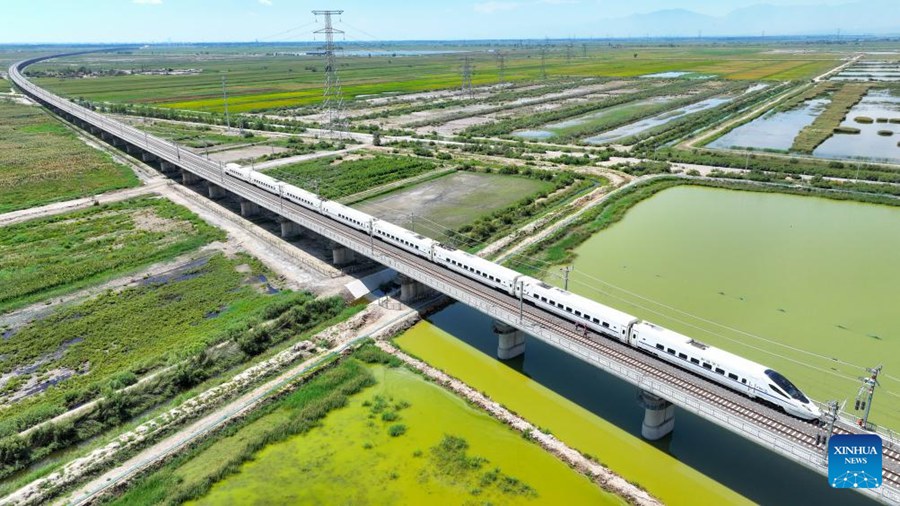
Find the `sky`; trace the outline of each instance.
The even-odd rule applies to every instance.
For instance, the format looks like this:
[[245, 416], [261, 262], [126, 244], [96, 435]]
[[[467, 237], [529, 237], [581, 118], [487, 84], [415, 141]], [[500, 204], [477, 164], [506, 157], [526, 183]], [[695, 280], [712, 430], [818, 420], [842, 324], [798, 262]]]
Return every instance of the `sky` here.
[[[714, 20], [703, 16], [723, 17], [736, 10], [763, 3], [781, 8], [802, 7], [816, 13], [821, 6], [848, 4], [850, 0], [456, 0], [211, 0], [4, 0], [0, 6], [0, 43], [181, 42], [311, 40], [317, 27], [312, 9], [342, 9], [346, 12], [335, 26], [346, 31], [345, 39], [351, 41], [469, 39], [536, 39], [549, 38], [664, 35], [685, 36], [699, 26], [711, 24], [709, 34], [715, 34]], [[693, 24], [685, 22], [684, 33], [664, 13], [652, 22], [641, 23], [641, 14], [682, 8], [702, 16]], [[805, 27], [828, 34], [841, 27], [830, 21], [822, 21], [821, 26]], [[900, 33], [900, 9], [891, 8], [877, 15], [892, 17]], [[740, 23], [723, 23], [718, 31], [734, 30]], [[623, 27], [640, 26], [643, 33], [626, 33]], [[858, 2], [877, 2], [882, 0], [854, 0]]]

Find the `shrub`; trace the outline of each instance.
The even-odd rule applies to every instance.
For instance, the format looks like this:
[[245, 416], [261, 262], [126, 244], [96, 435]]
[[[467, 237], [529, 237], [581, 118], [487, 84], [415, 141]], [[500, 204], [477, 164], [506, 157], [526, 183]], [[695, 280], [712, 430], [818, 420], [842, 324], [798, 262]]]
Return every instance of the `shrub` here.
[[407, 431], [407, 427], [403, 424], [396, 424], [391, 426], [388, 430], [389, 435], [392, 437], [398, 437], [402, 435]]

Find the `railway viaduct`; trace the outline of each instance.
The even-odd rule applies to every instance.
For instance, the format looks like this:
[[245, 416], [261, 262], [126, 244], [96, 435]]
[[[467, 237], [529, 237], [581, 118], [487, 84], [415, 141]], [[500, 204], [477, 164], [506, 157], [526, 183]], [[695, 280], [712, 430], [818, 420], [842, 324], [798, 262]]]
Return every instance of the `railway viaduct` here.
[[[821, 430], [816, 424], [803, 422], [588, 330], [578, 329], [568, 321], [393, 246], [237, 179], [225, 177], [223, 165], [194, 153], [176, 144], [153, 136], [55, 95], [31, 83], [22, 73], [23, 68], [39, 61], [81, 53], [67, 53], [23, 61], [10, 66], [9, 78], [24, 93], [69, 122], [144, 161], [155, 165], [164, 173], [177, 177], [186, 185], [205, 185], [209, 198], [216, 199], [232, 194], [241, 199], [241, 214], [251, 216], [264, 210], [275, 215], [281, 224], [282, 235], [289, 236], [307, 230], [323, 236], [332, 244], [333, 261], [338, 264], [349, 262], [354, 255], [361, 255], [398, 272], [401, 280], [401, 297], [416, 297], [426, 288], [438, 291], [494, 318], [494, 329], [498, 336], [498, 357], [507, 359], [524, 353], [526, 333], [638, 387], [638, 401], [646, 408], [642, 432], [647, 439], [659, 439], [673, 430], [675, 407], [690, 412], [827, 477], [826, 448], [816, 439]], [[885, 504], [900, 504], [900, 453], [893, 443], [885, 438], [883, 487], [856, 490]], [[835, 433], [861, 433], [849, 418], [840, 418], [835, 425]]]

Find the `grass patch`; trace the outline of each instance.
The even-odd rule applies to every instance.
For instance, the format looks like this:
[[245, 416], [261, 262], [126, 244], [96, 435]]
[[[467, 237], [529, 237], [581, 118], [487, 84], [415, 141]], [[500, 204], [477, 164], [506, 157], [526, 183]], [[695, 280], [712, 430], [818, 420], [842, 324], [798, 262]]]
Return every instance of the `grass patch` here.
[[169, 259], [215, 240], [224, 239], [225, 233], [208, 225], [188, 210], [161, 198], [144, 197], [8, 226], [0, 237], [0, 313], [37, 301], [60, 295], [158, 261]]
[[[47, 317], [24, 326], [12, 336], [0, 342], [0, 353], [6, 357], [0, 366], [2, 373], [15, 372], [34, 381], [47, 381], [52, 371], [66, 371], [71, 375], [40, 394], [27, 397], [0, 411], [0, 436], [17, 432], [98, 396], [103, 392], [121, 388], [155, 368], [187, 358], [226, 338], [233, 338], [244, 352], [243, 339], [262, 341], [259, 331], [244, 333], [247, 321], [277, 315], [290, 305], [309, 302], [310, 296], [286, 292], [269, 295], [258, 285], [257, 276], [268, 272], [254, 259], [243, 256], [231, 261], [220, 255], [215, 255], [205, 262], [198, 262], [168, 279], [150, 282], [118, 293], [108, 292], [88, 301], [58, 310]], [[182, 370], [179, 382], [186, 386], [198, 383], [191, 370]], [[235, 268], [239, 264], [251, 265], [251, 273], [239, 273]], [[266, 342], [274, 342], [271, 329], [265, 336]], [[323, 314], [332, 314], [331, 309], [317, 308]]]
[[0, 99], [0, 213], [13, 211], [105, 192], [117, 189], [137, 186], [139, 181], [129, 168], [116, 162], [107, 154], [84, 144], [74, 133], [40, 107], [24, 105]]
[[791, 150], [802, 153], [810, 154], [823, 142], [831, 136], [845, 119], [850, 109], [860, 101], [872, 86], [869, 84], [859, 83], [841, 85], [831, 96], [831, 100], [824, 111], [809, 125], [803, 128], [794, 139]]
[[378, 186], [420, 175], [435, 169], [437, 165], [432, 162], [413, 157], [397, 157], [378, 155], [350, 161], [343, 161], [334, 157], [325, 158], [277, 168], [266, 172], [270, 176], [308, 190], [314, 190], [318, 184], [318, 192], [323, 198], [332, 199], [351, 195]]
[[242, 135], [228, 135], [213, 129], [209, 126], [196, 126], [158, 122], [153, 122], [146, 124], [137, 124], [136, 127], [152, 135], [179, 143], [190, 147], [197, 148], [254, 143], [268, 141], [267, 137], [254, 135], [250, 132], [246, 132]]

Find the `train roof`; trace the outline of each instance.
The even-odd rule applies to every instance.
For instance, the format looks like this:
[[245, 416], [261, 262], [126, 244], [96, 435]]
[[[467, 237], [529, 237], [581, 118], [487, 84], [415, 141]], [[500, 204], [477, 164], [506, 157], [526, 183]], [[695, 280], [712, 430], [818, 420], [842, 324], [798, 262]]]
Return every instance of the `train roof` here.
[[591, 307], [598, 308], [603, 311], [605, 315], [614, 316], [623, 321], [637, 321], [636, 317], [630, 314], [616, 309], [591, 299], [535, 279], [532, 284], [536, 287], [550, 293], [554, 300], [558, 302], [562, 302], [572, 307], [583, 311]]
[[678, 345], [701, 352], [703, 357], [722, 366], [743, 371], [762, 374], [768, 367], [740, 356], [702, 342], [661, 326], [648, 322], [641, 322], [639, 326], [650, 327], [658, 340], [667, 344]]

